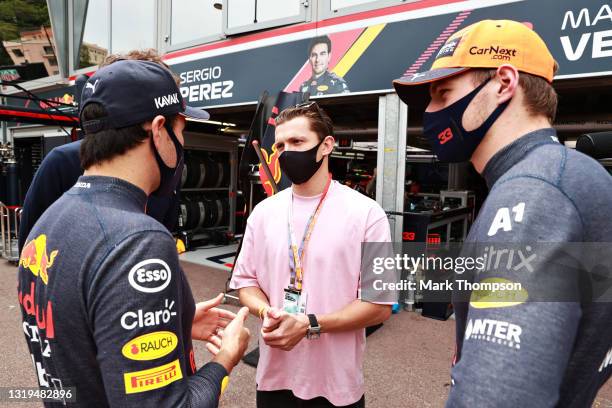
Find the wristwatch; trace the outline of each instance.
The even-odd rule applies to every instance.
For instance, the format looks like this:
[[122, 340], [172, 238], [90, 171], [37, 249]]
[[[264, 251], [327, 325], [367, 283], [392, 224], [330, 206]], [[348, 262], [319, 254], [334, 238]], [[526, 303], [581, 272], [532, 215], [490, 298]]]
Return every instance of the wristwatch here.
[[310, 324], [306, 335], [307, 339], [318, 339], [320, 336], [321, 327], [320, 327], [315, 315], [313, 314], [308, 314], [307, 316], [309, 320]]

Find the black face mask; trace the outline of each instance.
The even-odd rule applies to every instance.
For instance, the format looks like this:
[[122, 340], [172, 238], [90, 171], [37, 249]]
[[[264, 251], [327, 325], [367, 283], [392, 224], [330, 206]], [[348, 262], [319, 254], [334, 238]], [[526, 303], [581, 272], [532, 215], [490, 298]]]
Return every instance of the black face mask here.
[[320, 167], [323, 161], [323, 157], [318, 163], [316, 160], [316, 155], [319, 147], [323, 141], [322, 139], [317, 145], [310, 149], [305, 151], [284, 151], [279, 157], [279, 163], [283, 173], [290, 179], [293, 184], [302, 184], [309, 180], [317, 171]]
[[176, 166], [172, 168], [168, 167], [164, 162], [154, 144], [153, 143], [153, 148], [158, 166], [160, 171], [160, 186], [151, 194], [160, 197], [168, 197], [173, 195], [181, 180], [181, 177], [184, 165], [184, 150], [182, 146], [170, 125], [167, 122], [164, 126], [175, 146], [176, 152]]
[[499, 105], [484, 122], [480, 127], [471, 131], [466, 131], [462, 124], [463, 115], [472, 101], [490, 80], [487, 80], [471, 92], [446, 108], [435, 112], [425, 112], [423, 118], [424, 136], [428, 139], [433, 151], [441, 162], [451, 162], [449, 163], [468, 161], [491, 127], [508, 106], [510, 100]]

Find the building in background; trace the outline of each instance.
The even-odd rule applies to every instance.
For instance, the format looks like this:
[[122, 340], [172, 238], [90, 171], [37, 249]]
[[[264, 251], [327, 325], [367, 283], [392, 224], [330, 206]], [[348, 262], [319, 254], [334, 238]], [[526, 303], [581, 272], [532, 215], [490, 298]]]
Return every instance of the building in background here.
[[4, 48], [15, 65], [22, 65], [42, 63], [48, 75], [51, 76], [59, 74], [59, 70], [53, 38], [53, 32], [51, 28], [42, 26], [40, 28], [20, 32], [20, 38], [14, 40], [2, 42]]
[[109, 53], [107, 49], [98, 45], [89, 43], [83, 42], [80, 49], [80, 64], [84, 66], [97, 66], [101, 64]]

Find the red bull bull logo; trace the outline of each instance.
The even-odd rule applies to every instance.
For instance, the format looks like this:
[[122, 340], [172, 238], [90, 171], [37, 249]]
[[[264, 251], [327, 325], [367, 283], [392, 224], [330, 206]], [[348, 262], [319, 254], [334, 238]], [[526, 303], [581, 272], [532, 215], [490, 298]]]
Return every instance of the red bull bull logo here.
[[72, 105], [76, 106], [76, 102], [74, 96], [74, 95], [66, 93], [62, 96], [58, 96], [50, 98], [45, 101], [40, 101], [39, 106], [43, 109], [50, 109], [62, 107], [62, 104]]
[[[272, 145], [272, 152], [270, 155], [264, 148], [260, 148], [262, 155], [268, 166], [270, 170], [272, 176], [274, 180], [277, 184], [280, 182], [282, 174], [279, 161], [278, 161], [280, 154], [277, 149], [276, 145]], [[259, 174], [262, 185], [268, 197], [274, 194], [273, 190], [272, 185], [265, 172], [262, 168], [261, 163], [259, 166]]]
[[48, 284], [48, 270], [51, 268], [58, 253], [58, 250], [54, 250], [47, 254], [47, 247], [46, 242], [47, 238], [45, 234], [41, 234], [36, 238], [27, 243], [22, 250], [19, 262], [19, 266], [30, 270], [34, 276], [39, 276], [44, 284]]
[[76, 105], [73, 95], [67, 93], [63, 95], [62, 99], [64, 104]]

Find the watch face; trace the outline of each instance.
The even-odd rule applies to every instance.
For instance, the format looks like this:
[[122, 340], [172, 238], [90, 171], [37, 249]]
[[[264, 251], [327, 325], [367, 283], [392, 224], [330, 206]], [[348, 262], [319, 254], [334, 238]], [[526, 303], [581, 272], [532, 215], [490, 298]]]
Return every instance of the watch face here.
[[315, 328], [310, 327], [307, 333], [307, 338], [310, 339], [318, 339], [320, 336], [320, 327], [313, 327]]

